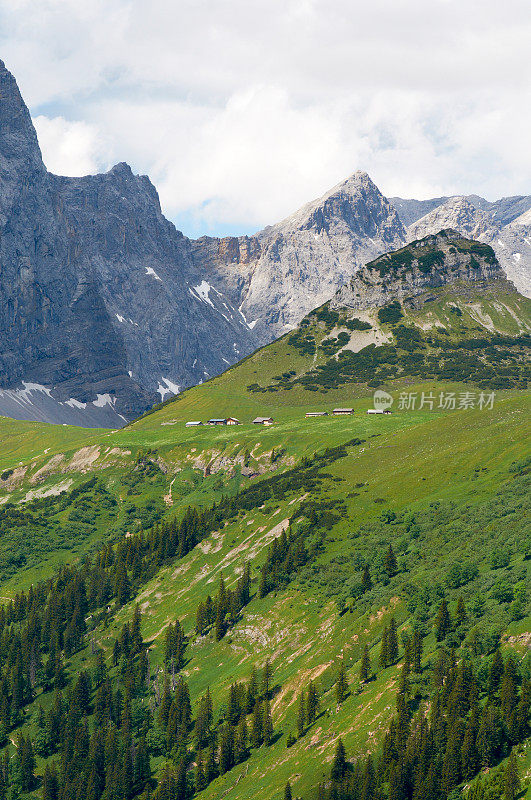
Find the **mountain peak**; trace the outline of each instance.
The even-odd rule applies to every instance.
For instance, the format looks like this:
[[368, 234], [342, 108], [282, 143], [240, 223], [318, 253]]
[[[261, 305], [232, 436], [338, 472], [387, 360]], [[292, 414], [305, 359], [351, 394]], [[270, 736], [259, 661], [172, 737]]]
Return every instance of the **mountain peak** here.
[[396, 210], [384, 196], [365, 171], [356, 171], [319, 197], [303, 206], [276, 225], [267, 227], [263, 232], [269, 239], [281, 233], [288, 234], [295, 230], [310, 230], [319, 235], [324, 232], [329, 235], [340, 232], [360, 237], [369, 237], [388, 241], [390, 246], [395, 246], [399, 240], [405, 241], [406, 233]]
[[436, 208], [432, 210], [409, 227], [408, 231], [411, 239], [418, 239], [441, 230], [450, 228], [457, 230], [461, 233], [474, 239], [490, 239], [494, 232], [494, 225], [488, 214], [477, 207], [465, 196], [453, 196]]
[[109, 171], [109, 173], [117, 175], [124, 175], [128, 176], [133, 174], [132, 170], [130, 166], [127, 162], [119, 162], [113, 166]]
[[408, 299], [428, 290], [463, 281], [467, 283], [482, 282], [505, 278], [492, 248], [488, 245], [466, 238], [453, 229], [444, 229], [417, 240], [398, 250], [385, 254], [366, 264], [335, 296], [334, 305], [362, 309], [381, 306], [390, 301]]
[[27, 168], [43, 170], [42, 158], [35, 129], [28, 109], [23, 100], [14, 76], [5, 66], [4, 62], [0, 62], [0, 174], [3, 180], [9, 179], [15, 164], [19, 169], [23, 165]]

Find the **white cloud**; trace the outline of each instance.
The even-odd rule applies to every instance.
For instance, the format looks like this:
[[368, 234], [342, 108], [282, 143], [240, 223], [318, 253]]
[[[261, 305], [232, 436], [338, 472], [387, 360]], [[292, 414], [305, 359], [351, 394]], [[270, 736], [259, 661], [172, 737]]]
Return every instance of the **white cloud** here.
[[33, 118], [45, 164], [50, 172], [57, 174], [71, 176], [81, 176], [96, 172], [100, 166], [99, 159], [99, 153], [100, 149], [98, 131], [96, 127], [81, 121], [69, 121], [60, 116], [49, 118], [42, 114]]
[[531, 30], [531, 12], [528, 0], [483, 0], [480, 7], [475, 0], [400, 0], [329, 0], [225, 0], [221, 3], [186, 0], [97, 0], [83, 4], [75, 0], [13, 0], [0, 6], [0, 41], [3, 57], [16, 76], [38, 124], [40, 140], [50, 169], [77, 175], [126, 159], [136, 171], [149, 174], [159, 190], [164, 210], [171, 218], [195, 220], [197, 228], [259, 227], [282, 217], [357, 169], [366, 169], [386, 194], [423, 197], [451, 193], [477, 193], [492, 197], [531, 191], [531, 154], [527, 142], [531, 121], [531, 61], [527, 56]]

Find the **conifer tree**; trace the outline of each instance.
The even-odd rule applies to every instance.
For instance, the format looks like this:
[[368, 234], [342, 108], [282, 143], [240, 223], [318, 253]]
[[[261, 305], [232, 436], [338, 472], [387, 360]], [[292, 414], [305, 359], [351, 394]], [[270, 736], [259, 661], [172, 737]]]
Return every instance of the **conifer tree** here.
[[397, 662], [399, 653], [398, 646], [397, 626], [394, 617], [391, 617], [387, 638], [387, 642], [388, 664], [393, 664]]
[[205, 768], [205, 777], [207, 785], [217, 776], [217, 755], [216, 740], [215, 736], [212, 736], [211, 744], [208, 750], [206, 763]]
[[462, 720], [457, 720], [450, 729], [443, 764], [443, 785], [445, 790], [449, 793], [461, 782], [461, 751], [463, 740], [463, 732], [464, 724]]
[[518, 677], [516, 665], [512, 656], [509, 656], [505, 664], [504, 671], [500, 687], [500, 695], [501, 711], [507, 726], [509, 726], [512, 713], [515, 709], [518, 703]]
[[99, 648], [96, 654], [96, 664], [94, 668], [94, 683], [96, 687], [100, 686], [104, 680], [106, 675], [106, 667], [103, 650]]
[[257, 673], [255, 668], [253, 668], [246, 688], [245, 703], [245, 707], [246, 713], [252, 713], [254, 706], [258, 693], [258, 684]]
[[198, 635], [203, 636], [208, 626], [208, 623], [205, 606], [201, 601], [197, 607], [196, 618], [196, 631]]
[[194, 782], [195, 790], [198, 792], [206, 788], [207, 783], [206, 782], [204, 765], [203, 760], [203, 755], [201, 747], [197, 752], [196, 759]]
[[240, 714], [240, 709], [238, 695], [238, 691], [235, 683], [230, 685], [229, 690], [229, 694], [226, 715], [227, 719], [234, 725], [236, 724], [239, 718]]
[[116, 575], [114, 591], [120, 605], [125, 605], [130, 598], [131, 590], [130, 584], [126, 568], [122, 563], [118, 568]]
[[50, 764], [46, 763], [44, 771], [42, 789], [42, 796], [43, 800], [57, 800], [59, 790], [57, 770], [54, 761]]
[[215, 637], [216, 641], [220, 641], [225, 634], [226, 629], [225, 626], [225, 611], [224, 607], [218, 599], [215, 623]]
[[266, 698], [263, 703], [263, 720], [262, 724], [263, 740], [265, 745], [270, 746], [273, 735], [273, 727], [269, 700]]
[[242, 607], [248, 604], [250, 597], [251, 578], [250, 573], [250, 566], [247, 561], [244, 566], [243, 572], [241, 577], [238, 583], [238, 588], [240, 596], [240, 602]]
[[369, 650], [368, 644], [366, 644], [362, 655], [360, 666], [359, 678], [361, 683], [366, 683], [369, 679], [371, 672], [371, 666]]
[[341, 738], [340, 738], [337, 745], [332, 763], [330, 776], [332, 781], [341, 782], [345, 776], [347, 765], [346, 756], [346, 752]]
[[464, 601], [464, 599], [461, 595], [458, 599], [456, 611], [455, 623], [457, 627], [467, 622], [468, 618]]
[[219, 768], [222, 775], [231, 769], [234, 765], [234, 752], [235, 748], [234, 735], [234, 729], [230, 722], [226, 722], [222, 731], [220, 743], [220, 747]]
[[131, 638], [134, 650], [137, 652], [142, 648], [143, 642], [141, 632], [141, 614], [140, 607], [138, 603], [136, 603], [135, 606], [132, 623], [131, 624]]
[[345, 668], [344, 662], [344, 658], [340, 658], [338, 666], [338, 673], [336, 683], [336, 700], [338, 704], [343, 703], [348, 693], [348, 685]]
[[494, 654], [489, 675], [489, 695], [492, 697], [498, 690], [504, 671], [504, 662], [499, 648], [497, 648]]
[[384, 566], [385, 570], [390, 577], [394, 576], [398, 570], [397, 560], [395, 555], [391, 544], [390, 543], [385, 556], [384, 562]]
[[133, 779], [133, 766], [132, 762], [130, 740], [125, 742], [122, 765], [120, 780], [120, 786], [121, 796], [126, 800], [131, 797], [132, 793]]
[[422, 669], [422, 660], [423, 642], [423, 638], [421, 632], [416, 628], [413, 634], [413, 672], [420, 673]]
[[284, 800], [292, 800], [292, 796], [291, 785], [289, 781], [289, 779], [285, 786], [284, 795]]
[[137, 786], [142, 786], [150, 778], [151, 771], [148, 751], [146, 745], [145, 738], [141, 737], [135, 752], [134, 775], [134, 781]]
[[521, 785], [514, 750], [511, 751], [505, 770], [503, 782], [504, 800], [515, 800], [520, 790]]
[[172, 698], [169, 685], [167, 680], [164, 685], [163, 693], [161, 702], [158, 711], [158, 718], [159, 724], [161, 728], [165, 728], [168, 723], [168, 719], [172, 702]]
[[439, 608], [435, 624], [435, 633], [437, 642], [442, 642], [451, 629], [451, 620], [446, 600], [443, 599]]
[[372, 757], [370, 754], [367, 758], [362, 779], [361, 800], [374, 800], [376, 784], [374, 765]]
[[405, 660], [402, 668], [400, 676], [400, 680], [398, 692], [408, 697], [410, 688], [409, 679], [409, 663]]
[[462, 774], [465, 779], [470, 779], [476, 774], [480, 767], [479, 756], [476, 745], [477, 727], [477, 722], [476, 715], [474, 711], [467, 721], [463, 743], [461, 749], [461, 768]]
[[368, 591], [372, 589], [372, 582], [370, 574], [369, 567], [365, 566], [362, 577], [361, 585], [363, 592]]
[[261, 700], [257, 700], [254, 707], [253, 711], [252, 720], [251, 739], [253, 747], [260, 747], [263, 741], [263, 712]]
[[241, 763], [247, 757], [248, 749], [248, 731], [246, 718], [243, 714], [240, 720], [236, 733], [235, 756], [237, 763]]
[[26, 738], [19, 732], [16, 746], [17, 750], [15, 760], [15, 770], [20, 788], [24, 792], [32, 791], [35, 781], [35, 760], [32, 743], [30, 737]]
[[389, 665], [388, 644], [388, 629], [384, 628], [382, 635], [380, 652], [379, 657], [379, 664], [380, 668], [385, 669]]
[[272, 673], [270, 662], [266, 661], [263, 669], [262, 680], [261, 694], [262, 698], [268, 698], [270, 693]]

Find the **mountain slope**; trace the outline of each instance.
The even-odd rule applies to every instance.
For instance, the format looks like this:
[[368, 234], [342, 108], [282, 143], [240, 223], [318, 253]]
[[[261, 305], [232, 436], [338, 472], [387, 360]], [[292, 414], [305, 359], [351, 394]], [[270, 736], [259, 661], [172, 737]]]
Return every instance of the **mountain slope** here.
[[366, 173], [356, 172], [351, 177], [276, 225], [269, 226], [253, 237], [221, 239], [203, 238], [193, 243], [194, 261], [211, 272], [216, 283], [244, 313], [261, 342], [267, 342], [295, 326], [308, 311], [330, 298], [338, 286], [349, 278], [356, 269], [368, 260], [401, 244], [405, 239], [405, 232], [396, 212], [387, 199], [382, 195]]
[[[482, 779], [494, 798], [511, 746], [526, 790], [528, 786], [530, 585], [528, 395], [524, 390], [529, 356], [530, 304], [505, 278], [490, 247], [447, 231], [371, 261], [329, 302], [309, 313], [295, 329], [204, 384], [193, 387], [119, 431], [89, 431], [0, 420], [0, 591], [16, 601], [0, 610], [6, 656], [0, 665], [1, 720], [5, 731], [0, 747], [9, 757], [7, 784], [37, 800], [52, 782], [55, 762], [59, 789], [100, 800], [112, 796], [146, 797], [148, 785], [156, 800], [232, 797], [237, 800], [282, 798], [288, 780], [295, 798], [315, 800], [318, 782], [330, 786], [332, 762], [341, 736], [353, 776], [386, 746], [387, 772], [375, 769], [382, 800], [396, 800], [397, 756], [412, 756], [406, 738], [438, 719], [436, 709], [456, 695], [461, 707], [441, 716], [440, 746], [427, 751], [438, 800], [454, 800], [457, 788]], [[393, 399], [391, 415], [369, 415], [375, 386], [385, 388]], [[236, 415], [241, 426], [185, 428], [186, 420]], [[21, 773], [21, 734], [32, 739], [37, 764]], [[482, 756], [469, 762], [450, 757], [461, 750], [466, 730]], [[412, 800], [421, 773], [413, 770], [401, 797]], [[274, 417], [271, 427], [251, 423], [255, 415]], [[319, 695], [315, 714], [307, 698], [313, 686]], [[395, 743], [395, 707], [404, 735]], [[336, 406], [352, 407], [351, 415], [332, 415]], [[327, 417], [305, 417], [310, 411], [329, 411]], [[19, 695], [11, 675], [24, 677]], [[341, 667], [346, 685], [337, 687]]]
[[[98, 414], [98, 396], [110, 397], [116, 425], [120, 420], [119, 414], [131, 419], [158, 399], [218, 372], [255, 347], [253, 335], [240, 314], [201, 278], [192, 261], [189, 241], [162, 216], [156, 191], [146, 176], [135, 176], [127, 165], [121, 163], [104, 175], [69, 178], [50, 175], [43, 165], [35, 131], [13, 76], [0, 62], [0, 264], [0, 387], [17, 391], [23, 381], [44, 386], [52, 393], [47, 399], [56, 401], [52, 416], [46, 416], [51, 407], [38, 402], [42, 394], [29, 398], [22, 409], [28, 418], [57, 419], [66, 409], [58, 404], [71, 400], [94, 405], [86, 424], [109, 424], [109, 413]], [[0, 397], [0, 413], [9, 413], [11, 406]]]
[[397, 197], [389, 197], [390, 201], [398, 211], [401, 221], [407, 227], [439, 206], [445, 203], [450, 198], [446, 197], [441, 197], [424, 200], [408, 199]]

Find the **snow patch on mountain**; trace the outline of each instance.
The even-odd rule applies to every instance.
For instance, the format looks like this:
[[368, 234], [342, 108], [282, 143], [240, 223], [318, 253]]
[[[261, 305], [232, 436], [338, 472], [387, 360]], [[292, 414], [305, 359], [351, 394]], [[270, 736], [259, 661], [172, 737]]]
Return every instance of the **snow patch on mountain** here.
[[146, 274], [153, 277], [157, 280], [161, 282], [163, 282], [159, 275], [156, 272], [152, 267], [146, 267]]
[[[167, 394], [171, 395], [175, 395], [179, 394], [180, 388], [177, 384], [170, 379], [166, 377], [162, 377], [158, 384], [157, 391], [161, 396], [161, 400], [162, 402]], [[195, 361], [194, 364], [195, 367]]]
[[203, 280], [200, 284], [193, 287], [193, 290], [202, 301], [209, 304], [214, 309], [214, 305], [209, 296], [209, 293], [212, 287], [210, 285], [207, 281]]

